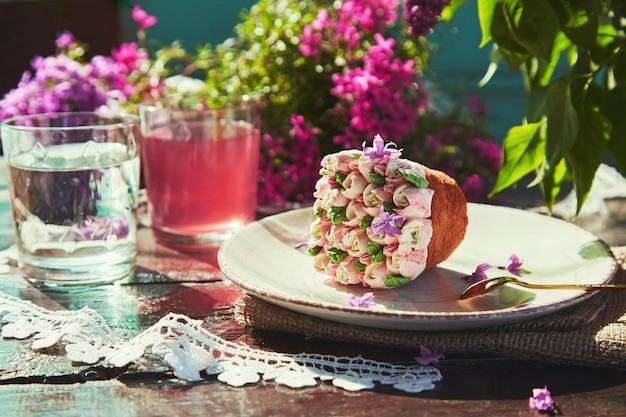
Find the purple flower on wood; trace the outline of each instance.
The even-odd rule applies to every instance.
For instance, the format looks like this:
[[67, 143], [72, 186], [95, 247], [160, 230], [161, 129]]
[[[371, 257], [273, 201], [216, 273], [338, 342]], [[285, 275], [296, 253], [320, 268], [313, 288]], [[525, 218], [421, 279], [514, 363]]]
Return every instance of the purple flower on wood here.
[[437, 342], [431, 350], [420, 344], [420, 356], [414, 358], [417, 363], [423, 366], [430, 365], [438, 368], [440, 360], [444, 359], [444, 352], [447, 346]]
[[550, 415], [561, 415], [562, 413], [555, 401], [553, 399], [550, 392], [547, 388], [547, 385], [542, 388], [534, 388], [532, 391], [533, 396], [529, 398], [529, 408], [542, 412], [546, 412]]

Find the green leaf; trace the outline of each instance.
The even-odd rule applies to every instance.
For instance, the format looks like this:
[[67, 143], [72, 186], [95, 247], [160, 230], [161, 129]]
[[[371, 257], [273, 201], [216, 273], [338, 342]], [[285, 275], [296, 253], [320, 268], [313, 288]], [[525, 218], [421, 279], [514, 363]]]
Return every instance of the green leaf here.
[[547, 105], [547, 88], [540, 85], [531, 87], [528, 93], [529, 97], [525, 115], [526, 119], [529, 123], [533, 123], [537, 122], [541, 120], [545, 117], [546, 113]]
[[397, 275], [399, 276], [388, 275], [384, 280], [384, 285], [389, 288], [393, 288], [401, 286], [406, 284], [411, 281], [410, 278], [402, 276]]
[[[546, 141], [546, 160], [544, 165], [544, 169], [551, 170], [563, 158], [573, 145], [577, 137], [579, 126], [578, 117], [571, 100], [568, 78], [560, 78], [553, 82], [547, 89], [547, 118]], [[537, 177], [541, 178], [541, 174]]]
[[542, 139], [540, 131], [545, 122], [541, 121], [521, 126], [516, 126], [510, 129], [503, 143], [503, 164], [499, 172], [497, 180], [491, 195], [499, 192], [515, 184], [524, 177], [539, 167], [544, 157], [544, 148], [545, 144]]
[[504, 9], [503, 10], [507, 19], [511, 33], [517, 42], [533, 55], [541, 58], [548, 62], [551, 61], [552, 52], [559, 24], [558, 18], [555, 13], [548, 0], [506, 0]]
[[514, 72], [528, 59], [529, 55], [528, 51], [518, 43], [511, 32], [508, 20], [505, 15], [502, 2], [497, 2], [494, 7], [490, 29], [494, 42], [498, 44], [499, 50], [502, 55]]
[[561, 159], [550, 171], [546, 171], [541, 181], [541, 187], [546, 207], [551, 211], [554, 203], [564, 184], [571, 180], [565, 159]]
[[441, 20], [447, 22], [451, 21], [458, 8], [464, 4], [467, 0], [451, 0], [449, 4], [445, 7], [444, 8], [441, 15]]
[[481, 41], [479, 47], [485, 46], [492, 38], [491, 31], [491, 27], [493, 16], [494, 10], [496, 6], [496, 3], [501, 2], [501, 0], [477, 0], [479, 22], [482, 34]]
[[577, 209], [576, 214], [578, 214], [589, 194], [596, 171], [602, 162], [605, 150], [607, 146], [611, 124], [607, 118], [599, 111], [599, 106], [591, 102], [596, 97], [592, 94], [587, 94], [586, 100], [582, 103], [579, 134], [569, 154], [568, 162], [573, 175], [574, 185], [576, 190], [577, 202]]
[[598, 21], [598, 16], [594, 2], [583, 1], [573, 2], [570, 0], [551, 0], [550, 2], [558, 17], [562, 31], [574, 43], [587, 49], [592, 48], [595, 43], [599, 24]]
[[613, 89], [607, 94], [606, 103], [602, 110], [612, 124], [612, 128], [608, 146], [609, 151], [617, 163], [622, 172], [626, 174], [626, 117], [623, 115], [626, 108], [626, 85], [620, 85]]

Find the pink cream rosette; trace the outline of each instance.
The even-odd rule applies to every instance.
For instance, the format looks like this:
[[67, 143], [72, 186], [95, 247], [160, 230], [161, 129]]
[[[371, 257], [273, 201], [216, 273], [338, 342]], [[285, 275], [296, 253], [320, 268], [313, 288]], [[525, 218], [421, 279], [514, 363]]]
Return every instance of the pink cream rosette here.
[[343, 151], [323, 157], [320, 172], [322, 176], [316, 185], [314, 210], [317, 217], [311, 224], [311, 235], [308, 243], [309, 251], [315, 255], [315, 268], [325, 273], [341, 284], [359, 284], [373, 288], [393, 288], [407, 283], [419, 276], [425, 269], [428, 256], [428, 246], [433, 234], [430, 217], [434, 191], [430, 189], [420, 166], [410, 161], [399, 159], [400, 151], [391, 143], [385, 145], [383, 139], [377, 134], [372, 148], [364, 146], [363, 151], [353, 150]]

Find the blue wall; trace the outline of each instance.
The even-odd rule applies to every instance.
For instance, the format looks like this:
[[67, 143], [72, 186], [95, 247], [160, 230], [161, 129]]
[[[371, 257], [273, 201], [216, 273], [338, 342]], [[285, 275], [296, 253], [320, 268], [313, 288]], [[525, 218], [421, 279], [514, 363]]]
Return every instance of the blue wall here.
[[[490, 108], [490, 129], [497, 140], [502, 140], [510, 127], [521, 122], [526, 102], [526, 98], [520, 75], [512, 73], [508, 67], [504, 66], [498, 71], [487, 86], [478, 89], [477, 84], [483, 76], [487, 68], [491, 44], [479, 50], [481, 35], [478, 24], [476, 2], [470, 0], [461, 7], [451, 23], [440, 23], [433, 34], [428, 35], [428, 40], [440, 49], [434, 54], [431, 66], [438, 78], [436, 81], [445, 83], [451, 91], [458, 85], [462, 85], [465, 90], [476, 90]], [[137, 2], [149, 13], [158, 17], [159, 23], [148, 30], [148, 39], [158, 39], [167, 45], [175, 40], [180, 40], [185, 48], [192, 49], [199, 43], [217, 44], [234, 35], [233, 27], [239, 22], [238, 12], [244, 8], [248, 8], [254, 4], [255, 0], [144, 0]], [[122, 38], [128, 40], [135, 39], [135, 26], [130, 17], [130, 8], [121, 7], [123, 33]]]

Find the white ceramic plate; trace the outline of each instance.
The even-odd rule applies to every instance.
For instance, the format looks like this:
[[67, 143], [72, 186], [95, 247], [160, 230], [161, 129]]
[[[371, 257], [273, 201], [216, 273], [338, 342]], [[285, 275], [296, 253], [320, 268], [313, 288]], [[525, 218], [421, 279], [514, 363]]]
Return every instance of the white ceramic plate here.
[[[506, 265], [510, 255], [515, 254], [523, 260], [523, 267], [531, 272], [524, 279], [540, 283], [605, 283], [611, 281], [617, 269], [617, 263], [609, 248], [592, 234], [572, 224], [540, 214], [510, 208], [478, 204], [468, 204], [469, 225], [464, 240], [447, 261], [425, 272], [409, 284], [395, 289], [375, 291], [374, 307], [366, 308], [345, 306], [348, 294], [362, 295], [371, 290], [360, 286], [345, 286], [335, 283], [326, 275], [315, 270], [311, 256], [295, 247], [306, 239], [313, 212], [310, 208], [295, 210], [265, 218], [247, 226], [225, 243], [218, 255], [219, 264], [228, 278], [251, 294], [288, 309], [324, 319], [361, 326], [410, 330], [453, 330], [475, 328], [511, 323], [545, 315], [572, 305], [592, 296], [592, 292], [565, 290], [523, 290], [510, 286], [504, 290], [462, 301], [457, 298], [468, 285], [463, 277], [472, 273], [478, 264]], [[498, 276], [500, 271], [492, 268], [487, 275]]]

